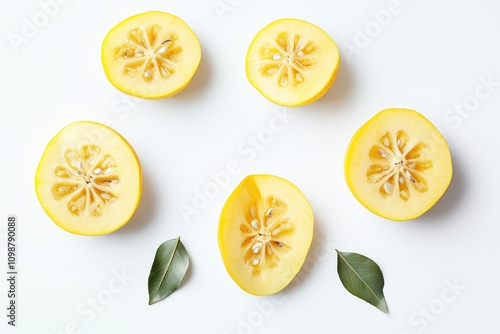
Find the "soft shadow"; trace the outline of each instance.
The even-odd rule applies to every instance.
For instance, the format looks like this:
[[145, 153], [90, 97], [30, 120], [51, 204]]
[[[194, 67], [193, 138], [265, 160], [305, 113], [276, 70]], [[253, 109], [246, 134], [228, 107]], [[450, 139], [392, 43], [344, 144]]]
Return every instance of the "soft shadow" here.
[[331, 108], [342, 104], [346, 102], [349, 98], [352, 93], [352, 88], [354, 84], [354, 79], [351, 70], [347, 61], [343, 61], [339, 67], [339, 71], [336, 78], [334, 82], [326, 94], [312, 104], [323, 108], [327, 106]]
[[112, 233], [117, 235], [124, 234], [131, 234], [136, 233], [139, 229], [143, 229], [145, 225], [152, 221], [156, 211], [157, 205], [157, 200], [154, 187], [153, 186], [154, 183], [149, 178], [147, 173], [143, 171], [143, 186], [141, 200], [139, 206], [131, 220], [123, 227], [114, 233]]
[[202, 51], [202, 55], [199, 66], [190, 83], [183, 90], [171, 97], [171, 99], [176, 100], [183, 100], [192, 99], [194, 95], [200, 94], [207, 87], [209, 82], [212, 75], [212, 70], [210, 64], [210, 60], [208, 55]]
[[[320, 242], [321, 240], [321, 236], [325, 235], [321, 225], [316, 218], [315, 220], [314, 227], [314, 233], [310, 248], [303, 265], [297, 274], [287, 286], [283, 289], [283, 293], [291, 293], [306, 281], [317, 270], [316, 267], [322, 262], [315, 258], [316, 249], [323, 247]], [[312, 264], [312, 266], [309, 265]]]
[[451, 182], [448, 188], [439, 201], [427, 212], [421, 218], [422, 221], [445, 221], [446, 216], [457, 207], [460, 205], [463, 199], [467, 188], [466, 179], [464, 175], [463, 167], [457, 159], [453, 158], [453, 174]]

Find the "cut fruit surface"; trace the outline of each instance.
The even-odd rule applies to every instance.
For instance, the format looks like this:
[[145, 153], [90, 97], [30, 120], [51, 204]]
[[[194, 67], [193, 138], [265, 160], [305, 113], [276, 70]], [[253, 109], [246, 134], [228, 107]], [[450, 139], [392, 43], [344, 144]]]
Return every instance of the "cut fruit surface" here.
[[299, 271], [304, 262], [312, 241], [314, 225], [313, 213], [310, 205], [303, 193], [289, 181], [272, 175], [249, 175], [240, 183], [227, 200], [221, 214], [218, 230], [218, 241], [220, 251], [226, 270], [235, 282], [246, 292], [256, 295], [267, 295], [275, 293], [286, 287]]
[[361, 127], [353, 137], [347, 150], [345, 161], [345, 175], [348, 186], [358, 201], [375, 214], [388, 219], [400, 221], [412, 219], [418, 217], [431, 208], [442, 196], [450, 184], [452, 176], [452, 160], [446, 140], [429, 120], [419, 113], [408, 109], [387, 109], [380, 112]]
[[109, 81], [122, 92], [133, 96], [150, 99], [156, 99], [169, 97], [180, 91], [188, 85], [198, 68], [201, 58], [201, 49], [198, 38], [185, 22], [176, 16], [165, 12], [151, 11], [130, 17], [121, 22], [110, 30], [103, 41], [101, 58], [104, 70]]
[[340, 63], [340, 55], [336, 44], [328, 34], [320, 28], [313, 24], [299, 19], [288, 18], [275, 21], [264, 28], [257, 34], [251, 43], [246, 57], [246, 72], [248, 80], [261, 94], [274, 103], [285, 106], [299, 106], [313, 102], [325, 94], [332, 84], [336, 76]]
[[35, 188], [38, 199], [42, 207], [47, 214], [58, 226], [71, 233], [83, 235], [100, 235], [110, 233], [125, 225], [133, 215], [140, 201], [142, 189], [142, 176], [140, 164], [135, 152], [128, 142], [114, 130], [101, 124], [88, 121], [79, 121], [71, 124], [62, 129], [48, 144], [39, 163], [35, 178]]

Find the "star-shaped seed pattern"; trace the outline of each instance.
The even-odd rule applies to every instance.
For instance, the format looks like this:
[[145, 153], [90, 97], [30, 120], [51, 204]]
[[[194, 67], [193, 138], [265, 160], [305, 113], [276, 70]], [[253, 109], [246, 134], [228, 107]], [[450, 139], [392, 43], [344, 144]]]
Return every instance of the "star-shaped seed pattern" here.
[[264, 75], [275, 79], [280, 87], [287, 87], [293, 85], [298, 85], [304, 82], [307, 77], [306, 73], [310, 67], [314, 66], [317, 60], [316, 52], [318, 47], [312, 41], [308, 41], [305, 37], [298, 34], [293, 35], [286, 32], [282, 32], [277, 36], [276, 40], [271, 41], [261, 49], [261, 70]]
[[159, 76], [163, 78], [168, 78], [176, 72], [178, 62], [183, 51], [183, 49], [176, 34], [172, 32], [166, 32], [158, 25], [152, 25], [143, 29], [139, 28], [135, 28], [129, 31], [127, 38], [127, 43], [117, 48], [115, 53], [117, 58], [124, 61], [123, 70], [124, 74], [134, 77], [141, 76], [147, 82], [152, 82], [155, 77]]
[[413, 192], [417, 192], [422, 193], [427, 191], [428, 187], [425, 177], [425, 171], [432, 167], [432, 162], [425, 159], [425, 155], [426, 145], [422, 143], [411, 141], [409, 137], [405, 131], [398, 131], [395, 133], [387, 133], [375, 144], [371, 148], [369, 155], [373, 163], [368, 169], [366, 173], [368, 181], [377, 185], [381, 195], [386, 198], [391, 198], [394, 196], [398, 196], [405, 201], [409, 200]]
[[291, 251], [291, 246], [287, 245], [283, 240], [288, 235], [292, 234], [295, 230], [295, 226], [287, 219], [283, 218], [283, 213], [285, 210], [285, 204], [281, 201], [274, 197], [269, 197], [266, 202], [265, 211], [259, 212], [257, 203], [252, 204], [245, 213], [245, 222], [241, 224], [240, 230], [244, 235], [241, 245], [245, 250], [243, 261], [248, 264], [254, 274], [259, 273], [262, 265], [269, 267], [278, 265], [280, 258], [280, 254]]
[[58, 177], [58, 181], [52, 186], [52, 195], [57, 200], [63, 200], [67, 201], [67, 207], [70, 212], [78, 217], [87, 214], [97, 217], [101, 217], [107, 205], [111, 205], [118, 198], [115, 191], [120, 184], [120, 180], [116, 172], [116, 164], [112, 156], [103, 152], [98, 146], [92, 145], [84, 145], [81, 149], [77, 150], [71, 149], [66, 150], [60, 164], [55, 168], [54, 173]]

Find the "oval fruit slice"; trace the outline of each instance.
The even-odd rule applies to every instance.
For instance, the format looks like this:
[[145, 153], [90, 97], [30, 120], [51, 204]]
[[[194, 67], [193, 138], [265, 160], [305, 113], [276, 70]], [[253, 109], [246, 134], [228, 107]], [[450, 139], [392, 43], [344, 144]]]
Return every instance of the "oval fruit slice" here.
[[133, 16], [126, 19], [111, 29], [104, 39], [102, 46], [102, 64], [107, 77], [112, 84], [121, 91], [132, 96], [150, 99], [156, 99], [169, 97], [180, 91], [187, 86], [194, 75], [201, 60], [201, 50], [198, 38], [185, 22], [172, 14], [156, 11], [152, 11]]
[[246, 73], [249, 81], [261, 94], [274, 103], [285, 106], [300, 106], [313, 102], [325, 94], [332, 84], [336, 76], [340, 63], [340, 55], [336, 45], [329, 35], [320, 28], [313, 24], [299, 19], [288, 18], [274, 21], [259, 32], [250, 44], [246, 60]]
[[412, 219], [418, 217], [428, 210], [436, 203], [446, 190], [452, 178], [452, 162], [450, 152], [445, 139], [428, 119], [416, 111], [405, 109], [387, 109], [377, 114], [359, 129], [353, 137], [347, 150], [345, 161], [345, 175], [348, 186], [358, 201], [375, 214], [388, 219], [400, 221]]
[[62, 129], [48, 144], [42, 156], [37, 169], [35, 179], [35, 188], [38, 199], [42, 207], [47, 214], [58, 226], [71, 233], [83, 235], [100, 235], [110, 233], [125, 225], [133, 215], [140, 201], [142, 188], [142, 177], [140, 164], [136, 154], [128, 142], [120, 135], [112, 129], [101, 124], [87, 121], [79, 121], [71, 124]]
[[268, 295], [284, 289], [299, 271], [304, 262], [312, 240], [314, 223], [313, 213], [310, 205], [303, 193], [289, 181], [272, 175], [249, 175], [241, 182], [226, 201], [221, 214], [218, 230], [218, 241], [220, 251], [226, 270], [235, 282], [245, 291], [254, 295]]

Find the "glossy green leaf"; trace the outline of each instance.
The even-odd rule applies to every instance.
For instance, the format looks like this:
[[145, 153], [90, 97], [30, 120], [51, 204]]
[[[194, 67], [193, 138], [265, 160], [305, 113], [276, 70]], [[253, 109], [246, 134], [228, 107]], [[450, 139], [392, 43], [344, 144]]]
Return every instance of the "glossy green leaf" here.
[[378, 265], [370, 259], [360, 254], [355, 253], [341, 252], [337, 250], [338, 260], [337, 270], [341, 281], [345, 288], [352, 294], [360, 298], [376, 307], [384, 313], [388, 313], [388, 307], [383, 293], [384, 281], [383, 275]]
[[160, 245], [157, 250], [148, 280], [149, 298], [149, 305], [164, 299], [176, 290], [180, 285], [189, 267], [189, 256], [179, 237], [167, 241]]

